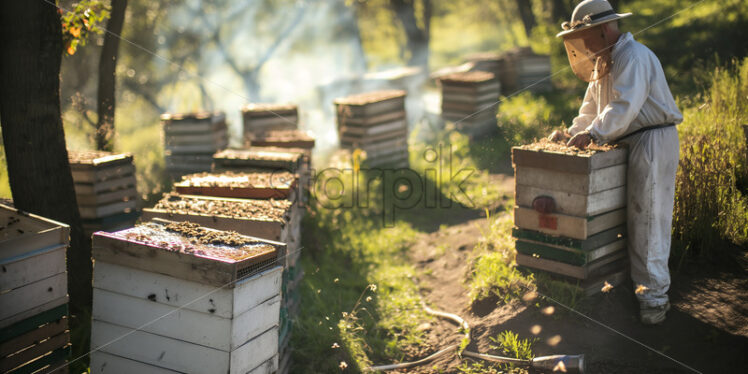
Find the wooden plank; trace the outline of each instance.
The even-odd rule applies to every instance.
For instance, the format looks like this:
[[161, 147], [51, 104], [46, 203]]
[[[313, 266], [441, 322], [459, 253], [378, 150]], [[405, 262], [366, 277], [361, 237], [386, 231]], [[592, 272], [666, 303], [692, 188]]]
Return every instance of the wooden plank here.
[[178, 374], [179, 372], [125, 358], [100, 351], [93, 351], [91, 355], [90, 369], [92, 374], [115, 374], [128, 373], [151, 374]]
[[120, 213], [129, 213], [137, 207], [137, 200], [130, 200], [126, 201], [120, 201], [99, 206], [79, 206], [80, 217], [86, 219], [94, 219], [114, 215]]
[[230, 357], [228, 352], [223, 351], [124, 327], [96, 320], [93, 320], [91, 334], [91, 346], [94, 350], [98, 349], [104, 352], [152, 365], [183, 372], [206, 373], [225, 373], [229, 372]]
[[406, 117], [405, 109], [400, 111], [395, 111], [383, 113], [375, 116], [354, 118], [350, 117], [340, 116], [337, 117], [337, 126], [362, 126], [366, 127], [399, 120], [404, 120]]
[[548, 169], [571, 173], [586, 174], [593, 170], [620, 164], [627, 163], [627, 150], [624, 148], [618, 148], [604, 152], [597, 152], [591, 155], [572, 155], [553, 152], [527, 150], [519, 147], [512, 147], [512, 160], [515, 165]]
[[515, 166], [515, 179], [516, 183], [521, 185], [567, 192], [574, 194], [587, 195], [626, 185], [626, 164], [620, 164], [604, 168], [592, 170], [586, 174], [577, 174], [554, 170], [521, 166]]
[[513, 237], [520, 239], [535, 241], [551, 245], [570, 248], [582, 251], [590, 251], [611, 243], [625, 237], [627, 228], [624, 224], [591, 236], [584, 240], [575, 239], [559, 236], [550, 235], [530, 230], [514, 228], [512, 230]]
[[105, 192], [97, 194], [82, 194], [76, 196], [77, 203], [81, 206], [93, 206], [126, 200], [133, 200], [137, 199], [138, 194], [135, 186], [127, 189], [109, 192]]
[[93, 183], [118, 178], [122, 176], [131, 175], [135, 174], [135, 166], [131, 164], [127, 164], [123, 165], [119, 165], [108, 167], [96, 168], [92, 168], [88, 170], [73, 170], [72, 173], [74, 183]]
[[2, 330], [0, 330], [0, 342], [4, 342], [32, 331], [40, 326], [57, 321], [63, 318], [67, 318], [68, 311], [67, 304], [63, 304], [40, 312], [22, 320], [16, 322], [8, 326], [3, 326]]
[[226, 129], [222, 129], [215, 132], [204, 134], [172, 134], [166, 135], [164, 141], [167, 146], [192, 145], [207, 145], [205, 144], [217, 145], [224, 144], [227, 140], [227, 133]]
[[261, 333], [277, 325], [280, 305], [280, 294], [232, 318], [224, 318], [208, 312], [198, 312], [187, 309], [181, 309], [144, 298], [137, 298], [95, 288], [92, 315], [94, 319], [118, 325], [213, 348], [229, 352], [237, 348]]
[[609, 243], [588, 251], [584, 251], [566, 247], [550, 245], [546, 243], [520, 239], [516, 241], [516, 250], [524, 254], [561, 262], [572, 265], [583, 266], [605, 256], [615, 252], [625, 250], [626, 246], [626, 240], [622, 239]]
[[196, 223], [202, 226], [227, 231], [234, 231], [241, 234], [270, 240], [283, 242], [286, 235], [287, 225], [281, 222], [249, 218], [235, 218], [219, 216], [212, 216], [201, 214], [186, 214], [170, 213], [164, 210], [150, 209], [144, 209], [142, 213], [142, 220], [147, 221], [156, 218], [160, 218], [180, 222], [186, 221]]
[[72, 151], [68, 151], [72, 158], [74, 159], [70, 161], [71, 170], [78, 171], [95, 170], [101, 168], [109, 168], [115, 166], [133, 164], [133, 155], [129, 153], [110, 154], [107, 152], [96, 152], [100, 157], [91, 158], [91, 155], [86, 151], [80, 152]]
[[406, 120], [401, 120], [397, 121], [391, 122], [368, 127], [344, 126], [339, 127], [339, 133], [343, 136], [373, 136], [406, 130], [407, 130], [407, 124]]
[[281, 243], [269, 243], [275, 248], [254, 256], [239, 260], [226, 260], [209, 258], [194, 254], [187, 254], [176, 251], [172, 251], [156, 246], [126, 240], [121, 237], [128, 233], [124, 231], [115, 234], [99, 232], [93, 235], [93, 258], [97, 261], [101, 261], [168, 275], [183, 279], [190, 280], [218, 287], [224, 287], [233, 288], [236, 281], [240, 279], [243, 271], [252, 268], [252, 266], [274, 261], [278, 252], [285, 250], [285, 245]]
[[624, 224], [626, 221], [626, 209], [620, 209], [589, 217], [578, 217], [561, 214], [543, 214], [539, 213], [533, 209], [519, 206], [515, 206], [514, 213], [514, 222], [517, 227], [530, 230], [537, 231], [547, 234], [554, 235], [583, 240], [602, 231]]
[[498, 102], [492, 101], [493, 102], [481, 103], [466, 103], [446, 102], [442, 102], [441, 108], [443, 112], [447, 112], [451, 110], [467, 111], [473, 114], [478, 114], [478, 112], [486, 111], [490, 111], [492, 112], [498, 108]]
[[231, 353], [231, 374], [243, 374], [263, 364], [263, 363], [277, 355], [278, 347], [278, 327], [276, 326], [241, 346]]
[[62, 373], [67, 374], [67, 366], [63, 366], [70, 355], [70, 345], [56, 350], [25, 364], [22, 366], [11, 371], [7, 372], [7, 374], [32, 374], [30, 373], [38, 374], [41, 369], [51, 369], [53, 374]]
[[66, 296], [67, 292], [67, 274], [63, 272], [55, 275], [23, 286], [4, 293], [0, 295], [0, 305], [4, 306], [0, 311], [0, 324], [4, 323], [6, 319], [10, 319], [15, 316], [27, 311], [32, 310], [40, 306]]
[[66, 244], [58, 244], [16, 257], [10, 260], [4, 260], [0, 261], [0, 295], [13, 289], [41, 280], [66, 271]]
[[0, 358], [0, 371], [4, 372], [8, 372], [14, 369], [18, 370], [20, 366], [43, 356], [48, 353], [60, 348], [67, 346], [69, 342], [69, 330], [48, 338], [24, 350], [6, 357]]
[[298, 116], [277, 116], [273, 115], [266, 117], [244, 117], [243, 120], [244, 132], [253, 132], [257, 130], [264, 130], [268, 129], [279, 130], [295, 129], [298, 128]]
[[620, 187], [611, 189], [588, 195], [573, 194], [566, 192], [528, 186], [517, 184], [515, 187], [515, 200], [517, 205], [530, 208], [534, 199], [540, 196], [548, 196], [554, 199], [557, 213], [573, 216], [582, 217], [586, 217], [593, 216], [625, 207], [626, 203], [626, 187]]
[[228, 140], [224, 140], [213, 144], [191, 144], [169, 145], [165, 145], [165, 150], [171, 152], [171, 154], [189, 154], [200, 153], [211, 154], [226, 147], [228, 144]]
[[384, 134], [380, 134], [373, 136], [365, 136], [365, 137], [345, 135], [340, 138], [341, 145], [351, 145], [355, 147], [364, 147], [371, 144], [376, 143], [383, 142], [387, 140], [392, 140], [398, 138], [407, 138], [407, 130], [403, 130], [401, 131], [392, 132]]
[[279, 359], [277, 354], [270, 359], [260, 365], [246, 374], [270, 374], [275, 373], [278, 369], [279, 363]]
[[13, 338], [4, 342], [0, 343], [0, 357], [4, 357], [17, 352], [33, 345], [40, 341], [60, 334], [68, 330], [68, 317], [64, 317], [40, 326], [22, 335]]
[[401, 96], [387, 99], [375, 102], [370, 102], [362, 105], [358, 105], [336, 102], [336, 112], [339, 117], [359, 118], [366, 117], [372, 117], [383, 113], [399, 111], [403, 111], [405, 108], [405, 93]]
[[442, 91], [442, 101], [445, 102], [472, 103], [495, 102], [499, 101], [499, 96], [500, 94], [498, 88], [497, 90], [484, 92], [479, 93], [475, 92], [468, 93], [464, 92], [458, 92], [447, 90]]
[[103, 182], [82, 184], [81, 182], [74, 185], [76, 195], [92, 195], [104, 192], [128, 189], [136, 185], [136, 180], [134, 175], [128, 175], [120, 178], [108, 180]]
[[[68, 225], [33, 214], [27, 213], [4, 205], [0, 205], [0, 222], [4, 222], [1, 227], [0, 232], [0, 263], [9, 262], [14, 257], [57, 244], [69, 244], [69, 239], [70, 229]], [[10, 219], [19, 220], [15, 223], [9, 224]]]
[[232, 318], [251, 309], [262, 302], [271, 298], [280, 292], [282, 268], [278, 267], [271, 268], [236, 283], [233, 289], [223, 288], [217, 289], [209, 285], [165, 275], [105, 262], [97, 261], [94, 267], [94, 275], [93, 284], [95, 288], [109, 291], [170, 306], [198, 312], [211, 314], [224, 318]]
[[24, 311], [6, 319], [0, 320], [0, 331], [5, 332], [4, 330], [11, 328], [10, 326], [20, 322], [27, 322], [24, 320], [31, 320], [38, 314], [63, 306], [67, 309], [68, 297], [66, 294], [65, 296], [45, 303], [31, 309]]
[[619, 251], [608, 256], [591, 263], [584, 266], [577, 266], [527, 255], [518, 252], [516, 255], [516, 263], [519, 265], [541, 270], [574, 278], [583, 280], [605, 274], [611, 271], [606, 265], [610, 265], [610, 267], [617, 267], [620, 261], [626, 261], [628, 257], [626, 251]]

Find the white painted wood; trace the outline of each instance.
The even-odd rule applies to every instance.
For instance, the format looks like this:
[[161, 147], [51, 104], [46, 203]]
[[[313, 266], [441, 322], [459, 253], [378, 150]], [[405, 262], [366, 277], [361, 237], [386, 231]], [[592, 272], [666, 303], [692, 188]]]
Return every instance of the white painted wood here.
[[[153, 294], [157, 302], [175, 307], [180, 307], [197, 312], [213, 314], [225, 318], [232, 318], [271, 298], [280, 293], [282, 268], [278, 266], [237, 282], [234, 289], [214, 287], [165, 275], [99, 261], [94, 263], [94, 275], [93, 286], [97, 288], [146, 300]], [[210, 313], [210, 309], [215, 309], [215, 313]]]
[[13, 289], [41, 280], [66, 271], [66, 244], [57, 244], [13, 258], [9, 261], [0, 261], [0, 295]]
[[97, 194], [108, 191], [113, 191], [130, 188], [136, 185], [136, 181], [134, 175], [129, 175], [121, 178], [113, 179], [102, 182], [100, 182], [89, 184], [76, 183], [74, 187], [76, 195], [86, 195]]
[[211, 348], [124, 327], [100, 321], [94, 319], [92, 323], [91, 349], [99, 349], [104, 352], [168, 369], [188, 373], [229, 373], [230, 353]]
[[132, 360], [101, 351], [93, 351], [91, 355], [90, 369], [92, 374], [125, 374], [129, 373], [148, 374], [175, 374], [179, 372], [162, 368], [155, 366]]
[[68, 296], [66, 295], [62, 297], [45, 303], [37, 306], [31, 309], [26, 310], [20, 313], [16, 314], [9, 318], [0, 320], [0, 329], [11, 325], [15, 323], [26, 319], [48, 310], [55, 308], [68, 302]]
[[150, 209], [144, 209], [141, 217], [142, 221], [147, 221], [156, 218], [161, 218], [174, 221], [188, 221], [199, 224], [202, 226], [222, 230], [227, 230], [234, 231], [241, 234], [276, 241], [285, 242], [287, 235], [284, 231], [287, 231], [283, 223], [275, 221], [268, 221], [250, 218], [235, 218], [219, 216], [213, 216], [201, 214], [186, 214], [170, 213], [164, 210]]
[[623, 224], [626, 220], [626, 209], [620, 209], [604, 213], [598, 216], [590, 217], [579, 217], [561, 214], [551, 214], [543, 215], [530, 208], [515, 206], [514, 213], [514, 222], [517, 227], [537, 231], [548, 234], [562, 236], [577, 239], [584, 240], [593, 235], [603, 231]]
[[121, 201], [99, 206], [79, 206], [79, 211], [82, 219], [93, 219], [108, 216], [119, 213], [127, 213], [136, 207], [137, 201], [134, 199], [127, 201]]
[[517, 184], [578, 194], [587, 195], [626, 185], [626, 164], [621, 164], [600, 169], [594, 170], [587, 174], [575, 174], [562, 171], [530, 167], [520, 166], [515, 166], [515, 176]]
[[141, 298], [132, 297], [94, 288], [92, 314], [94, 319], [134, 329], [138, 328], [147, 332], [229, 352], [279, 323], [280, 294], [232, 319], [225, 318], [209, 313], [198, 312], [187, 309], [182, 309]]
[[0, 322], [26, 311], [31, 310], [45, 304], [58, 299], [67, 295], [67, 274], [63, 272], [55, 275], [14, 289], [6, 293], [0, 294], [0, 305], [3, 305], [0, 309]]
[[266, 361], [277, 355], [278, 349], [278, 327], [276, 326], [238, 348], [231, 353], [231, 374], [243, 374], [261, 365]]
[[277, 354], [269, 360], [263, 363], [256, 368], [251, 370], [248, 374], [269, 374], [274, 373], [278, 370], [279, 364], [279, 358]]
[[539, 196], [549, 196], [554, 199], [557, 213], [580, 217], [586, 217], [596, 215], [625, 207], [626, 193], [625, 187], [620, 187], [604, 191], [589, 195], [583, 195], [517, 184], [515, 191], [515, 200], [518, 205], [530, 208], [534, 199]]
[[[57, 244], [65, 244], [69, 243], [69, 237], [70, 229], [68, 225], [56, 221], [32, 214], [26, 213], [20, 213], [15, 209], [4, 205], [0, 205], [0, 220], [1, 224], [4, 229], [0, 231], [0, 262], [9, 262], [14, 257], [23, 255], [30, 252]], [[19, 218], [18, 222], [9, 227], [7, 223], [11, 217]]]
[[99, 205], [118, 201], [122, 201], [126, 199], [131, 200], [135, 200], [137, 197], [137, 190], [135, 186], [127, 189], [96, 194], [86, 194], [76, 195], [77, 202], [80, 206], [95, 205]]
[[85, 169], [72, 170], [72, 174], [74, 183], [93, 183], [120, 177], [121, 176], [131, 175], [135, 173], [135, 166], [132, 164], [120, 164], [113, 166], [101, 166], [97, 168], [92, 167]]

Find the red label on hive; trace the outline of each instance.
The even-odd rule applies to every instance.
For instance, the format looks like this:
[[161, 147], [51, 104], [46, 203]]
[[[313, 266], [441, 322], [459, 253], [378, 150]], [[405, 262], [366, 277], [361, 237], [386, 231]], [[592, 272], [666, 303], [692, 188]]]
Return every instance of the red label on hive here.
[[539, 214], [539, 227], [542, 228], [554, 230], [557, 230], [557, 217], [550, 215]]

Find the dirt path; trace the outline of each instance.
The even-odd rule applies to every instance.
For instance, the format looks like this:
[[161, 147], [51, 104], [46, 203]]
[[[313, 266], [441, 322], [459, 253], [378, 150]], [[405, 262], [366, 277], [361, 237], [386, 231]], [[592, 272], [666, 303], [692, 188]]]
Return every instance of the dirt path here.
[[[532, 303], [515, 302], [510, 305], [499, 304], [495, 298], [471, 306], [465, 284], [470, 268], [472, 250], [486, 225], [486, 219], [472, 219], [422, 236], [411, 252], [411, 257], [423, 274], [419, 279], [424, 296], [433, 307], [462, 316], [472, 327], [472, 342], [468, 349], [489, 352], [490, 338], [505, 330], [515, 331], [523, 338], [536, 338], [535, 355], [562, 354], [586, 354], [588, 373], [671, 373], [692, 372], [685, 367], [580, 316], [564, 312], [555, 304], [553, 313], [546, 315]], [[587, 298], [578, 308], [590, 317], [701, 372], [708, 373], [742, 372], [748, 365], [748, 302], [745, 296], [748, 288], [744, 255], [742, 265], [726, 272], [694, 275], [675, 274], [670, 294], [673, 307], [665, 323], [656, 327], [642, 326], [637, 319], [637, 306], [630, 284], [618, 287], [608, 294]], [[442, 321], [425, 325], [433, 351], [459, 341], [461, 337], [453, 324]], [[458, 372], [459, 361], [449, 357], [408, 372], [434, 372], [437, 368], [448, 373]], [[538, 299], [541, 308], [554, 304]]]

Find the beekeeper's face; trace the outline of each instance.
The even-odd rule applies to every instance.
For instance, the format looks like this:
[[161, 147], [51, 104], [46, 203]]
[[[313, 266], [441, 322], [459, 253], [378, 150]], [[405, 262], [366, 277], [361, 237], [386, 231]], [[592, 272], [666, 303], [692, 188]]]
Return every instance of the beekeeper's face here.
[[611, 64], [611, 47], [608, 42], [603, 24], [565, 36], [564, 42], [571, 67], [575, 74], [581, 79], [585, 81], [590, 82], [597, 80], [605, 76], [609, 72]]

